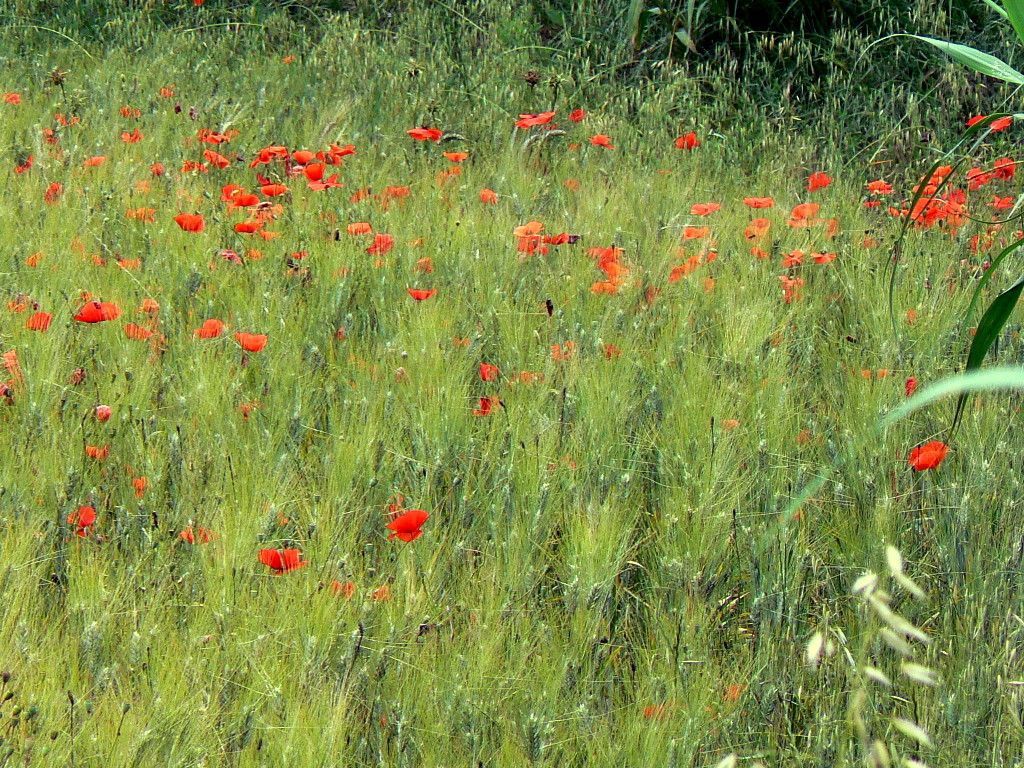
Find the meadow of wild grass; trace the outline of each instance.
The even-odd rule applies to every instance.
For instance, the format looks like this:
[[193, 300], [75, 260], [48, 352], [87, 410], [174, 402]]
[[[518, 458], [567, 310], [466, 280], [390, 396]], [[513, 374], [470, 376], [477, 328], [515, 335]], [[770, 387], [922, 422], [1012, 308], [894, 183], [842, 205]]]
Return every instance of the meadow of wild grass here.
[[[979, 277], [1020, 224], [990, 225], [1013, 206], [1018, 127], [991, 133], [964, 167], [937, 171], [930, 199], [914, 204], [915, 180], [938, 155], [926, 146], [920, 163], [834, 151], [814, 127], [769, 128], [760, 115], [716, 125], [714, 96], [685, 77], [597, 98], [580, 70], [535, 78], [514, 5], [487, 22], [488, 57], [448, 36], [426, 39], [337, 17], [313, 42], [289, 16], [224, 18], [188, 4], [178, 26], [141, 35], [130, 14], [108, 23], [106, 44], [80, 41], [67, 29], [9, 21], [1, 31], [0, 350], [0, 766], [573, 766], [856, 765], [1015, 766], [1024, 762], [1020, 396], [1001, 392], [973, 399], [955, 436], [947, 399], [880, 429], [878, 422], [916, 390], [959, 371], [971, 331], [960, 323]], [[1018, 366], [1024, 353], [1017, 322], [1001, 334], [995, 360]], [[888, 303], [891, 249], [912, 206], [914, 211]], [[995, 273], [987, 296], [1011, 282]]]

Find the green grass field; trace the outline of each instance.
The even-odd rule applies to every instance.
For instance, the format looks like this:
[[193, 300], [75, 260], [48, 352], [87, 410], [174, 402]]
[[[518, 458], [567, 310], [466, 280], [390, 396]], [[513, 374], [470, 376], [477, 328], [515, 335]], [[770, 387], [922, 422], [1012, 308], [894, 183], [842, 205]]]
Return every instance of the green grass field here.
[[[942, 400], [882, 430], [879, 420], [905, 401], [908, 377], [923, 387], [959, 371], [971, 333], [960, 323], [985, 261], [1013, 239], [1014, 224], [990, 229], [992, 197], [1016, 197], [1017, 183], [1005, 173], [970, 191], [964, 173], [1019, 150], [1019, 127], [992, 136], [950, 180], [964, 201], [930, 227], [910, 227], [889, 308], [890, 255], [915, 181], [939, 155], [903, 164], [835, 153], [810, 130], [756, 130], [751, 121], [711, 124], [714, 105], [686, 82], [596, 99], [583, 78], [529, 84], [530, 44], [518, 49], [514, 11], [490, 25], [493, 57], [476, 56], [456, 39], [423, 40], [339, 22], [309, 45], [278, 17], [238, 27], [183, 5], [180, 29], [157, 34], [116, 27], [116, 45], [86, 45], [61, 32], [5, 25], [0, 112], [0, 353], [0, 554], [0, 766], [733, 766], [1020, 766], [1024, 760], [1024, 648], [1020, 395], [1001, 393], [972, 398], [956, 436], [948, 434], [955, 399]], [[909, 452], [932, 439], [950, 442], [939, 468], [913, 471]], [[990, 363], [1021, 364], [1020, 325], [1011, 321]], [[422, 534], [388, 538], [396, 513], [425, 509]], [[555, 110], [554, 125], [516, 128], [519, 115]], [[280, 549], [301, 549], [302, 568], [270, 568]], [[246, 352], [235, 333], [266, 335], [265, 348]], [[436, 126], [442, 140], [416, 141], [408, 130]], [[202, 232], [178, 225], [179, 214], [201, 214]], [[195, 334], [211, 318], [225, 325], [215, 339]], [[808, 192], [812, 172], [828, 173], [831, 185]], [[887, 196], [865, 191], [878, 178], [895, 185]], [[902, 552], [903, 572], [886, 560], [886, 546]], [[877, 586], [853, 585], [868, 569], [880, 575]], [[996, 273], [986, 296], [1013, 281]], [[700, 146], [675, 147], [692, 130]]]

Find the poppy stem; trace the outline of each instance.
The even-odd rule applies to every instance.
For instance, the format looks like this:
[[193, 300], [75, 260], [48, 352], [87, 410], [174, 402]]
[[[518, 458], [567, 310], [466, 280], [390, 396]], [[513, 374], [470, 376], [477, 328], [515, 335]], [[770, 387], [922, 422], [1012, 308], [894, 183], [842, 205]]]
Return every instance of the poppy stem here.
[[70, 726], [69, 730], [71, 750], [70, 748], [69, 759], [71, 768], [74, 768], [75, 764], [75, 752], [74, 748], [75, 730], [75, 698], [72, 692], [68, 690], [67, 695], [69, 701], [70, 715]]
[[[407, 560], [412, 561], [406, 564], [406, 581], [407, 595], [412, 597], [417, 591], [417, 575], [415, 547], [411, 546], [407, 546], [403, 548], [407, 554], [406, 556]], [[409, 598], [407, 596], [407, 606]]]

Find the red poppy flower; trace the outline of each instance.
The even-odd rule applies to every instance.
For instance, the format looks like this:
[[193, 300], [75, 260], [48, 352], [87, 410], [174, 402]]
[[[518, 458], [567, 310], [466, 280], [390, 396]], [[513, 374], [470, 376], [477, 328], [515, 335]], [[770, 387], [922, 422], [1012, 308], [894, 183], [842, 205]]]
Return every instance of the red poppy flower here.
[[297, 150], [292, 153], [292, 160], [299, 165], [305, 165], [311, 162], [317, 156], [312, 151], [306, 150]]
[[52, 182], [47, 188], [44, 194], [44, 202], [50, 204], [57, 202], [63, 193], [64, 189], [62, 184], [58, 182]]
[[744, 235], [745, 239], [753, 241], [763, 238], [770, 231], [771, 223], [769, 219], [763, 218], [755, 218], [749, 222], [744, 231]]
[[392, 520], [386, 527], [393, 532], [388, 536], [389, 540], [397, 538], [404, 542], [409, 542], [413, 541], [422, 535], [422, 527], [429, 518], [429, 513], [419, 509], [414, 509], [408, 511]]
[[411, 189], [409, 186], [401, 185], [395, 185], [391, 186], [387, 186], [379, 196], [382, 202], [386, 202], [392, 199], [403, 199], [408, 197], [411, 193]]
[[287, 158], [289, 153], [286, 147], [280, 146], [268, 146], [258, 151], [257, 155], [250, 164], [251, 169], [264, 164], [268, 164], [279, 159]]
[[205, 128], [197, 131], [197, 139], [201, 142], [213, 145], [218, 145], [229, 142], [239, 134], [238, 130], [230, 130], [222, 133], [213, 131]]
[[334, 594], [339, 595], [350, 600], [356, 591], [356, 584], [350, 580], [343, 583], [336, 579], [331, 582], [331, 590]]
[[601, 147], [607, 149], [614, 149], [609, 136], [602, 134], [596, 134], [590, 138], [590, 143], [594, 146]]
[[500, 375], [500, 369], [495, 365], [483, 362], [481, 362], [479, 366], [479, 375], [481, 380], [485, 382], [492, 382], [497, 380]]
[[1008, 157], [1002, 157], [994, 161], [993, 166], [993, 175], [997, 178], [1004, 180], [1013, 180], [1015, 173], [1016, 161]]
[[342, 146], [331, 144], [327, 152], [317, 152], [317, 158], [331, 165], [338, 165], [342, 163], [344, 157], [356, 154], [356, 149], [354, 145], [350, 144]]
[[788, 225], [791, 227], [806, 227], [813, 221], [820, 211], [820, 205], [816, 203], [803, 203], [797, 205], [792, 209]]
[[746, 206], [752, 209], [766, 209], [774, 206], [774, 200], [770, 197], [746, 197], [742, 200]]
[[699, 147], [701, 143], [694, 131], [688, 133], [679, 137], [675, 141], [675, 147], [678, 149], [691, 151]]
[[248, 352], [257, 353], [263, 350], [267, 343], [268, 339], [267, 335], [259, 334], [253, 334], [241, 332], [236, 332], [235, 338], [243, 349]]
[[501, 406], [501, 401], [497, 396], [479, 397], [479, 407], [472, 409], [472, 415], [479, 417], [485, 417], [490, 415], [496, 406]]
[[28, 330], [39, 331], [46, 331], [50, 326], [52, 319], [52, 315], [49, 313], [40, 311], [31, 316], [26, 323], [26, 327]]
[[910, 453], [908, 459], [909, 465], [916, 471], [923, 471], [937, 468], [944, 460], [948, 452], [949, 448], [943, 441], [932, 441], [914, 448]]
[[311, 182], [319, 182], [322, 180], [327, 167], [325, 163], [309, 163], [303, 167], [303, 175]]
[[229, 201], [229, 209], [250, 208], [260, 205], [261, 199], [254, 193], [245, 192], [240, 190], [233, 194]]
[[219, 337], [223, 331], [225, 326], [223, 322], [217, 319], [212, 318], [204, 321], [201, 327], [194, 331], [194, 336], [205, 339], [210, 339]]
[[153, 331], [145, 328], [134, 323], [129, 323], [125, 325], [124, 330], [127, 337], [132, 340], [143, 341], [147, 340], [153, 335]]
[[420, 141], [424, 141], [439, 142], [443, 135], [443, 130], [436, 128], [417, 127], [406, 131], [409, 136], [415, 140]]
[[795, 249], [784, 255], [782, 261], [782, 267], [787, 269], [802, 265], [805, 252], [799, 249]]
[[87, 506], [83, 505], [68, 515], [67, 520], [68, 524], [74, 526], [76, 535], [82, 538], [86, 537], [89, 532], [89, 528], [95, 523], [97, 515], [95, 509], [91, 506]]
[[905, 393], [907, 397], [911, 397], [916, 391], [918, 386], [918, 382], [916, 378], [911, 376], [906, 379], [905, 384]]
[[372, 244], [366, 249], [366, 253], [372, 255], [382, 256], [388, 253], [394, 247], [394, 237], [388, 234], [382, 233], [377, 233]]
[[210, 164], [222, 170], [230, 167], [231, 161], [224, 156], [210, 149], [204, 151], [204, 159]]
[[869, 193], [880, 195], [887, 195], [893, 193], [893, 188], [891, 184], [879, 179], [871, 181], [866, 184], [866, 188]]
[[110, 451], [109, 446], [103, 446], [85, 445], [85, 453], [88, 458], [99, 461], [104, 461], [109, 457]]
[[480, 201], [485, 204], [497, 204], [498, 200], [498, 196], [496, 192], [488, 188], [480, 190], [479, 197]]
[[75, 321], [92, 324], [115, 319], [119, 317], [121, 313], [120, 309], [116, 304], [109, 302], [90, 301], [85, 304], [74, 317]]
[[832, 178], [825, 173], [820, 171], [812, 173], [808, 178], [807, 189], [810, 193], [811, 192], [826, 188], [832, 183]]
[[287, 185], [272, 183], [270, 184], [264, 184], [259, 191], [266, 197], [274, 197], [284, 195], [289, 191]]
[[307, 561], [302, 560], [302, 551], [296, 548], [287, 548], [283, 549], [260, 549], [259, 554], [259, 561], [273, 570], [275, 575], [299, 569], [307, 565]]
[[691, 215], [702, 216], [707, 216], [713, 214], [721, 209], [721, 204], [717, 203], [700, 203], [692, 205], [690, 211]]
[[183, 541], [189, 544], [194, 545], [197, 541], [201, 544], [209, 543], [214, 540], [215, 534], [208, 528], [201, 526], [194, 528], [190, 525], [179, 533], [179, 538]]
[[575, 123], [582, 122], [586, 118], [587, 114], [582, 108], [578, 108], [569, 113], [569, 120]]
[[205, 230], [205, 221], [203, 216], [199, 214], [194, 214], [182, 213], [173, 218], [183, 231], [194, 233], [199, 233]]
[[550, 123], [557, 112], [554, 111], [535, 114], [520, 114], [519, 119], [516, 123], [517, 127], [523, 129]]
[[[993, 132], [999, 132], [1004, 131], [1012, 125], [1012, 116], [1006, 116], [992, 121], [989, 125], [989, 130]], [[971, 127], [985, 119], [987, 115], [977, 115], [970, 118], [966, 123], [967, 127]]]
[[470, 157], [468, 152], [445, 152], [442, 153], [445, 158], [454, 163], [461, 163]]
[[421, 301], [429, 299], [436, 295], [437, 291], [436, 289], [424, 289], [410, 288], [406, 290], [412, 298], [417, 301]]

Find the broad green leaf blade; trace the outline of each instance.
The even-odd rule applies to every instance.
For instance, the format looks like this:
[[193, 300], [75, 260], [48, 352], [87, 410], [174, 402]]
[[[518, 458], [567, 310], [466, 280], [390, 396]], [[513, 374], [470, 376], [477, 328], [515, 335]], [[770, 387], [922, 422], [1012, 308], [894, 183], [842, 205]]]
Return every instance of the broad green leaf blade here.
[[1024, 237], [1015, 241], [1009, 245], [992, 260], [989, 267], [984, 273], [975, 289], [970, 303], [964, 315], [964, 324], [968, 323], [976, 308], [982, 294], [993, 276], [996, 272], [997, 268], [1004, 259], [1024, 246]]
[[[969, 372], [980, 368], [988, 351], [992, 347], [1016, 306], [1024, 287], [1024, 276], [1009, 288], [998, 295], [989, 306], [978, 324], [968, 355], [965, 372]], [[961, 420], [967, 397], [965, 392], [958, 400], [951, 429], [956, 430]]]
[[888, 427], [917, 411], [951, 395], [962, 395], [973, 392], [1006, 390], [1013, 389], [1024, 390], [1024, 366], [1000, 366], [956, 375], [939, 381], [927, 387], [892, 411], [885, 415], [881, 421], [881, 427]]
[[625, 24], [625, 27], [629, 37], [630, 48], [635, 52], [640, 42], [642, 27], [642, 18], [644, 11], [644, 0], [632, 0], [628, 8]]
[[1009, 19], [1007, 11], [998, 3], [994, 0], [983, 0], [987, 6], [999, 14], [1005, 19]]
[[693, 53], [697, 53], [697, 48], [692, 38], [687, 30], [683, 28], [678, 28], [675, 33], [677, 38], [684, 46]]
[[965, 65], [982, 74], [1007, 82], [1019, 85], [1024, 85], [1024, 75], [998, 58], [968, 46], [919, 35], [907, 35], [911, 37], [929, 43], [960, 63]]
[[1016, 33], [1020, 41], [1024, 43], [1024, 0], [1002, 0], [1005, 13]]
[[995, 341], [1014, 309], [1024, 288], [1024, 277], [1021, 277], [1018, 281], [998, 295], [989, 306], [979, 322], [968, 356], [965, 371], [970, 371], [980, 367], [987, 353]]

